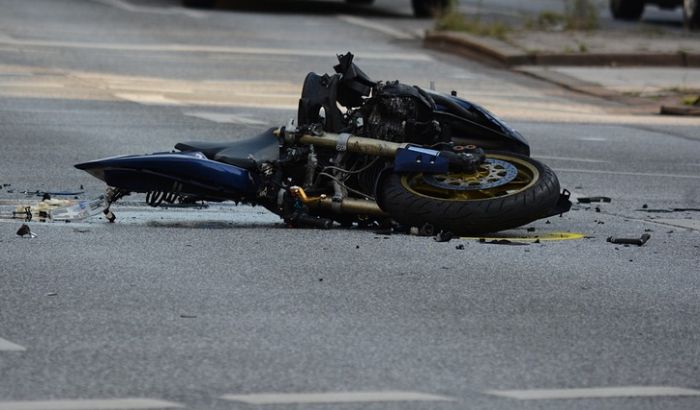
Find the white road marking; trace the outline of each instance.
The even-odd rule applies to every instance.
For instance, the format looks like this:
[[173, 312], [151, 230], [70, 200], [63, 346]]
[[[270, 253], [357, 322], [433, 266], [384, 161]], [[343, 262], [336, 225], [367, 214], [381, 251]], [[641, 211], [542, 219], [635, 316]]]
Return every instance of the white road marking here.
[[337, 392], [315, 393], [269, 393], [238, 395], [228, 394], [220, 397], [225, 400], [236, 401], [252, 404], [300, 404], [323, 403], [349, 403], [372, 402], [413, 401], [455, 401], [455, 399], [448, 397], [415, 392], [401, 391], [381, 391], [377, 392]]
[[593, 159], [585, 158], [566, 157], [560, 156], [551, 156], [537, 155], [532, 157], [537, 159], [554, 160], [563, 160], [575, 162], [599, 163], [608, 163], [609, 161]]
[[184, 112], [183, 114], [188, 116], [195, 117], [219, 123], [229, 123], [243, 125], [267, 125], [270, 123], [251, 118], [249, 114], [232, 114], [212, 112]]
[[700, 390], [675, 387], [655, 386], [625, 386], [622, 387], [584, 388], [562, 389], [543, 389], [521, 390], [491, 390], [486, 392], [487, 394], [522, 400], [574, 399], [601, 398], [626, 397], [644, 397], [667, 396], [700, 396]]
[[2, 338], [0, 338], [0, 351], [24, 351], [27, 349], [24, 347], [16, 344]]
[[157, 7], [136, 5], [122, 0], [91, 0], [93, 1], [126, 11], [131, 12], [170, 15], [178, 14], [194, 18], [202, 18], [206, 17], [206, 14], [199, 12], [178, 7]]
[[700, 179], [700, 175], [669, 174], [665, 173], [653, 173], [635, 172], [613, 171], [582, 169], [557, 168], [553, 168], [554, 171], [559, 172], [585, 173], [592, 174], [624, 175], [629, 176], [652, 177], [666, 177], [670, 178], [693, 179]]
[[700, 220], [692, 219], [654, 219], [653, 222], [660, 223], [679, 227], [687, 229], [696, 230], [700, 231]]
[[4, 401], [0, 402], [0, 410], [96, 410], [123, 409], [127, 410], [136, 409], [182, 408], [181, 404], [160, 400], [140, 398], [124, 398], [122, 399], [89, 399], [67, 400], [26, 401]]
[[581, 138], [576, 138], [582, 141], [587, 141], [598, 142], [607, 141], [607, 139], [606, 138], [598, 137], [585, 137]]
[[[336, 55], [337, 50], [318, 50], [310, 48], [306, 49], [276, 48], [239, 47], [183, 44], [136, 44], [114, 43], [99, 43], [27, 39], [0, 39], [0, 43], [9, 45], [57, 48], [90, 49], [121, 51], [168, 52], [214, 53], [231, 54], [297, 56], [319, 57], [328, 58]], [[386, 60], [419, 61], [428, 62], [434, 59], [428, 55], [421, 53], [412, 53], [369, 51], [360, 50], [354, 52], [364, 60]]]
[[410, 40], [415, 38], [413, 35], [386, 25], [363, 18], [346, 15], [335, 16], [340, 20], [353, 25], [373, 30], [389, 36], [396, 39], [405, 40]]
[[146, 105], [183, 105], [181, 102], [174, 100], [168, 98], [162, 95], [158, 94], [125, 93], [115, 93], [114, 96], [118, 98]]

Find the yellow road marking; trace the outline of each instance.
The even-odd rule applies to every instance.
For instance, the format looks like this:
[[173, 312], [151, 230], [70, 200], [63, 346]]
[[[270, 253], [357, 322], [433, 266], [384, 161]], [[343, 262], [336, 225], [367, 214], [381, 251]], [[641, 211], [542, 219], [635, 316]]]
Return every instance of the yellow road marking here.
[[544, 241], [554, 241], [573, 240], [582, 239], [586, 236], [582, 233], [560, 232], [546, 232], [530, 235], [519, 235], [515, 234], [509, 235], [508, 234], [488, 236], [462, 237], [460, 239], [475, 240], [479, 240], [483, 239], [487, 241], [508, 239], [506, 240], [527, 242]]

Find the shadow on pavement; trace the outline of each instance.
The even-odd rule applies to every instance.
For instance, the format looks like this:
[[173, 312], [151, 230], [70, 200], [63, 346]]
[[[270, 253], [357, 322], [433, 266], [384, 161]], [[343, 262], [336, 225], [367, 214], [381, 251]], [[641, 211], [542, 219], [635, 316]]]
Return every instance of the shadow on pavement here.
[[[194, 10], [211, 10], [225, 12], [255, 12], [277, 14], [292, 14], [325, 15], [344, 14], [358, 16], [403, 19], [415, 19], [411, 13], [403, 13], [376, 5], [364, 5], [347, 3], [342, 0], [327, 1], [317, 0], [217, 0], [215, 7], [206, 9], [191, 8]], [[182, 7], [182, 0], [126, 0], [128, 1], [156, 7]], [[406, 0], [406, 6], [410, 6], [410, 0]]]
[[302, 0], [298, 1], [282, 0], [220, 0], [217, 6], [216, 10], [230, 11], [238, 11], [272, 13], [322, 15], [344, 14], [360, 16], [405, 19], [412, 19], [413, 15], [399, 13], [395, 11], [381, 8], [376, 6], [366, 6], [346, 3], [341, 0], [335, 1], [308, 1]]

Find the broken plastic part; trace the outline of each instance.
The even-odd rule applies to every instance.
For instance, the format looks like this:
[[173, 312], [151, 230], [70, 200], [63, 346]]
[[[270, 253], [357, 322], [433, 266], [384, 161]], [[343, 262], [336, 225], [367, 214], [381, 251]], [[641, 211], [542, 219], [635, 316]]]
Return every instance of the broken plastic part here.
[[438, 233], [434, 238], [435, 242], [449, 242], [453, 237], [454, 236], [452, 232], [440, 230]]
[[651, 236], [646, 233], [639, 238], [619, 238], [611, 236], [607, 238], [607, 242], [615, 244], [633, 245], [642, 246], [649, 240]]
[[51, 219], [55, 221], [72, 221], [85, 219], [99, 214], [103, 212], [103, 210], [107, 209], [107, 204], [104, 196], [101, 196], [96, 199], [89, 201], [88, 200], [80, 201], [76, 204], [51, 210], [50, 215]]
[[609, 203], [611, 202], [611, 198], [602, 196], [595, 196], [591, 197], [581, 197], [577, 198], [578, 203], [585, 203], [602, 202]]

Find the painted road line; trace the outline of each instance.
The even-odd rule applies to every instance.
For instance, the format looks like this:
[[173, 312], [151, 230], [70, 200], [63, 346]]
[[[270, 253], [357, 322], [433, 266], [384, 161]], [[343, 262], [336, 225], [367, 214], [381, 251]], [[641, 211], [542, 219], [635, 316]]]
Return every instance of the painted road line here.
[[268, 125], [269, 123], [252, 118], [247, 114], [232, 114], [212, 112], [184, 112], [183, 114], [187, 116], [199, 118], [218, 123], [226, 123], [242, 125]]
[[507, 240], [523, 242], [553, 241], [576, 240], [585, 238], [585, 235], [581, 233], [561, 232], [542, 232], [544, 233], [530, 235], [516, 234], [511, 235], [507, 234], [488, 236], [468, 236], [460, 237], [461, 239], [472, 240], [496, 241], [503, 240]]
[[116, 410], [147, 409], [176, 408], [180, 408], [184, 406], [178, 403], [160, 400], [143, 398], [124, 398], [120, 399], [89, 399], [67, 400], [27, 401], [0, 401], [0, 410]]
[[335, 16], [340, 20], [353, 25], [376, 31], [389, 36], [395, 39], [406, 40], [411, 40], [417, 38], [410, 34], [386, 25], [363, 18], [346, 15]]
[[676, 387], [654, 386], [624, 386], [621, 387], [583, 388], [561, 389], [543, 389], [521, 390], [494, 390], [486, 391], [487, 394], [521, 400], [575, 399], [604, 398], [627, 397], [646, 397], [669, 396], [700, 396], [700, 390], [691, 389]]
[[687, 229], [696, 230], [700, 231], [700, 220], [694, 219], [654, 219], [653, 222], [658, 223], [679, 227]]
[[700, 175], [675, 174], [659, 173], [632, 172], [616, 171], [593, 170], [587, 169], [554, 168], [553, 168], [554, 171], [559, 172], [585, 173], [594, 174], [622, 175], [629, 176], [652, 177], [666, 177], [670, 178], [691, 179], [700, 179]]
[[129, 12], [171, 15], [178, 14], [194, 18], [204, 18], [206, 14], [180, 7], [157, 7], [136, 5], [122, 0], [91, 0], [98, 3], [99, 3]]
[[0, 351], [24, 351], [27, 349], [24, 347], [16, 344], [2, 338], [0, 338]]
[[114, 96], [121, 99], [145, 105], [183, 105], [183, 103], [175, 100], [171, 99], [159, 94], [125, 93], [115, 93]]
[[562, 160], [575, 162], [598, 163], [607, 163], [611, 161], [609, 161], [596, 159], [571, 157], [555, 156], [538, 155], [532, 157], [536, 159], [553, 160]]
[[228, 394], [220, 397], [225, 400], [242, 402], [250, 404], [301, 404], [324, 403], [350, 403], [373, 402], [416, 401], [455, 401], [455, 399], [449, 397], [406, 391], [381, 391], [373, 392], [369, 391], [367, 392], [336, 392], [314, 393], [265, 393], [240, 395]]
[[[200, 45], [178, 44], [136, 44], [114, 43], [79, 42], [29, 39], [3, 39], [0, 43], [8, 45], [21, 46], [29, 46], [55, 48], [90, 49], [120, 51], [167, 52], [213, 53], [230, 54], [269, 55], [304, 57], [317, 57], [328, 58], [336, 55], [337, 50], [296, 49], [286, 48], [265, 48]], [[428, 54], [418, 53], [367, 51], [361, 49], [354, 52], [361, 60], [383, 60], [420, 61], [425, 62], [434, 61]]]

